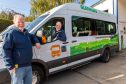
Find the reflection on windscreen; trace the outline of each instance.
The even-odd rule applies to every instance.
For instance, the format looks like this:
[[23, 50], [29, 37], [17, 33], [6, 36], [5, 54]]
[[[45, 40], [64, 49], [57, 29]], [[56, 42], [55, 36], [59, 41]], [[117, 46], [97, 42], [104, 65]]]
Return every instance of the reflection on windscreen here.
[[26, 28], [29, 32], [31, 30], [43, 20], [49, 15], [47, 14], [42, 16], [41, 16], [37, 18], [26, 27]]

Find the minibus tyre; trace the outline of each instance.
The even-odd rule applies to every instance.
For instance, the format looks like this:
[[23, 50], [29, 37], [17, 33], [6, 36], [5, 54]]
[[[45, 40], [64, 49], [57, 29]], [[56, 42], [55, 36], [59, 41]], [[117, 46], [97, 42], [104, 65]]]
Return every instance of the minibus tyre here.
[[100, 56], [100, 60], [104, 63], [106, 63], [110, 61], [111, 54], [110, 51], [111, 50], [105, 49], [101, 57]]
[[[46, 77], [44, 76], [44, 72], [43, 69], [36, 65], [34, 65], [32, 66], [32, 77], [34, 77], [35, 76], [37, 78], [37, 81], [36, 82], [35, 81], [32, 81], [34, 84], [42, 84], [44, 82], [44, 77]], [[33, 79], [33, 80], [35, 80]], [[34, 83], [35, 82], [35, 83]]]

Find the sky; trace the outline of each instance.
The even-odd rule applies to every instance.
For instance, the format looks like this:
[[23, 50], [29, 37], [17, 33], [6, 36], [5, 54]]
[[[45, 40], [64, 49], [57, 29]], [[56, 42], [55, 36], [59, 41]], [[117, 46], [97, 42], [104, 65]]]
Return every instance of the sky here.
[[[30, 14], [30, 0], [0, 0], [0, 11], [3, 10], [7, 9], [11, 9], [15, 11], [23, 14], [27, 16]], [[85, 5], [89, 6], [95, 3], [96, 2], [100, 0], [86, 0], [86, 1]]]
[[26, 15], [26, 16], [30, 14], [30, 0], [0, 0], [0, 11], [3, 10], [5, 10], [7, 8], [11, 9], [15, 11]]
[[90, 6], [99, 1], [100, 0], [86, 0], [85, 3], [85, 5]]

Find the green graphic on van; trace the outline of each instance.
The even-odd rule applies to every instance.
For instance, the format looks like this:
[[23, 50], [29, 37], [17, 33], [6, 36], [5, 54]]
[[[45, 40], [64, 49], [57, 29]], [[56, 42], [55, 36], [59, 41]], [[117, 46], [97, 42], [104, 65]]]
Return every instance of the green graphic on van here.
[[103, 48], [105, 45], [114, 46], [112, 45], [117, 45], [118, 43], [118, 35], [114, 35], [114, 36], [110, 38], [106, 38], [101, 40], [90, 42], [84, 42], [77, 45], [73, 46], [70, 47], [70, 52], [71, 56], [77, 55], [78, 54], [86, 53], [87, 52], [92, 51]]
[[93, 12], [97, 13], [97, 10], [83, 5], [80, 5], [80, 7], [81, 9]]

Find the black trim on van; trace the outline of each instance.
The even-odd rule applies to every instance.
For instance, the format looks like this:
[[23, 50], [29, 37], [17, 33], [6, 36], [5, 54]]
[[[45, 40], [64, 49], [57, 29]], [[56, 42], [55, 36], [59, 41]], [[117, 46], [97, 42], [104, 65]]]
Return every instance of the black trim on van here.
[[[92, 51], [85, 53], [84, 53], [77, 55], [70, 56], [58, 59], [46, 62], [43, 61], [39, 59], [33, 59], [32, 63], [39, 63], [44, 66], [46, 74], [47, 77], [49, 74], [49, 69], [50, 69], [61, 66], [67, 64], [71, 63], [72, 62], [73, 62], [86, 58], [99, 54], [101, 54], [101, 56], [105, 48], [106, 49], [108, 47], [110, 48], [110, 51], [116, 51], [118, 49], [118, 45], [111, 46], [106, 46], [108, 45], [104, 46], [104, 48]], [[65, 63], [62, 62], [65, 61]]]
[[[85, 53], [77, 55], [67, 57], [58, 59], [56, 60], [54, 60], [47, 62], [47, 64], [49, 68], [49, 69], [53, 68], [66, 64], [76, 61], [82, 59], [90, 57], [95, 55], [100, 54], [101, 50], [101, 49], [93, 51], [92, 51]], [[63, 61], [66, 61], [66, 63], [63, 63]]]
[[[80, 54], [78, 55], [70, 56], [58, 59], [47, 62], [48, 67], [49, 69], [61, 66], [67, 64], [68, 64], [72, 62], [73, 62], [86, 58], [99, 54], [103, 55], [102, 54], [102, 53], [106, 47], [109, 47], [111, 52], [112, 49], [112, 51], [116, 51], [118, 49], [118, 45], [113, 45], [115, 46], [104, 46], [104, 48], [92, 51], [85, 53]], [[65, 63], [62, 62], [65, 61]]]

